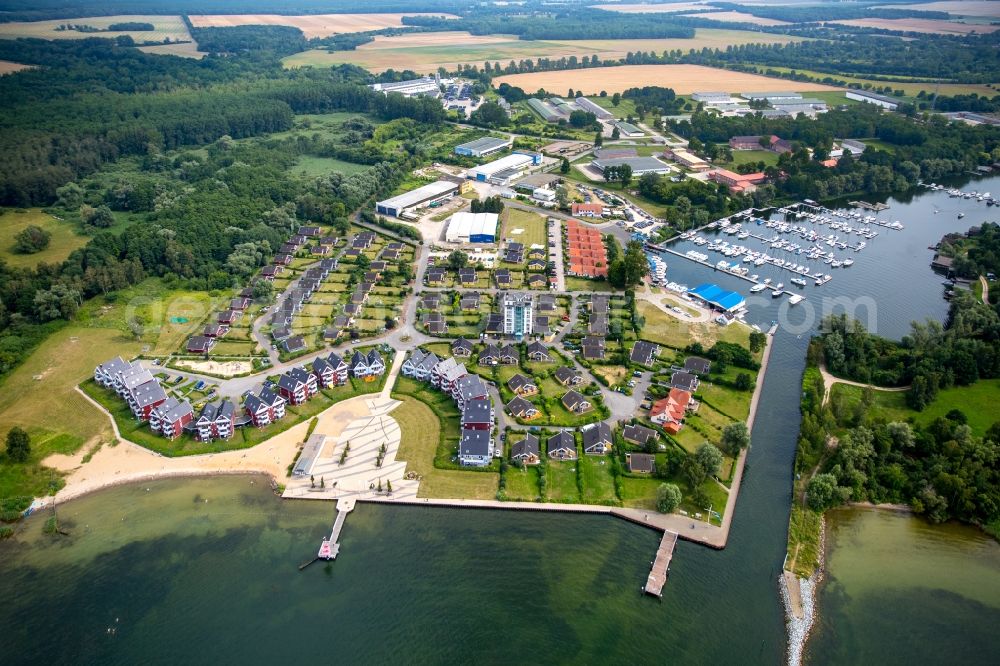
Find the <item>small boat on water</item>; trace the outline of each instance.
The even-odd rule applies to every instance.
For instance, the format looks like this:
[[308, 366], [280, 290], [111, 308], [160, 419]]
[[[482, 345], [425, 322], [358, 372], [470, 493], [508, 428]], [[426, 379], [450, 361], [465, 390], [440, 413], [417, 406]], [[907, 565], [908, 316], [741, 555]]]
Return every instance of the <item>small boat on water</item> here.
[[802, 287], [806, 286], [806, 282], [804, 279], [800, 278], [792, 278], [790, 281], [791, 283], [796, 285]]
[[957, 215], [958, 220], [959, 219], [963, 219], [965, 216], [965, 214], [961, 212]]
[[792, 294], [789, 298], [789, 305], [795, 305], [801, 302], [805, 297], [799, 294]]
[[766, 289], [767, 289], [767, 284], [759, 283], [750, 288], [750, 293], [758, 293]]
[[772, 298], [778, 298], [782, 296], [784, 292], [781, 290], [776, 288], [771, 292]]

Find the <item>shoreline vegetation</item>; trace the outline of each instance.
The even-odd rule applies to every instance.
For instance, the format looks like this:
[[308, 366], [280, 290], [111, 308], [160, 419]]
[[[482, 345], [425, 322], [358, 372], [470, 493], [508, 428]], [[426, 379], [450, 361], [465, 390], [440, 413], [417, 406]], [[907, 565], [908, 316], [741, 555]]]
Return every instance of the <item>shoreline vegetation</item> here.
[[[857, 323], [842, 316], [825, 319], [821, 335], [810, 342], [802, 383], [802, 422], [796, 456], [792, 504], [782, 587], [789, 637], [789, 664], [799, 663], [814, 617], [805, 617], [800, 609], [811, 604], [823, 576], [825, 512], [838, 506], [916, 514], [933, 523], [956, 520], [976, 526], [996, 539], [1000, 539], [1000, 517], [995, 500], [1000, 494], [1000, 477], [993, 465], [1000, 442], [1000, 422], [988, 423], [995, 407], [998, 368], [995, 363], [1000, 320], [995, 310], [968, 292], [953, 296], [947, 324], [913, 324], [913, 333], [897, 343], [870, 334]], [[843, 380], [827, 371], [826, 367], [849, 378]], [[873, 385], [872, 380], [893, 385], [885, 388]]]

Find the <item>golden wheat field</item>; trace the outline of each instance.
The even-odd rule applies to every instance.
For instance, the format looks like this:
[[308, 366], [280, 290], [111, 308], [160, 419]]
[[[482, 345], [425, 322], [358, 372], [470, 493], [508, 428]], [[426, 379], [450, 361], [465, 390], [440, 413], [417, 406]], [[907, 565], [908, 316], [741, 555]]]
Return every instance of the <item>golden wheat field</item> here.
[[659, 3], [655, 4], [637, 3], [629, 3], [601, 4], [592, 6], [593, 8], [624, 13], [665, 13], [688, 12], [697, 11], [712, 8], [707, 3], [701, 2], [678, 2], [676, 3]]
[[735, 92], [746, 91], [783, 91], [791, 89], [800, 92], [837, 90], [836, 87], [804, 82], [797, 82], [740, 72], [695, 65], [628, 65], [619, 67], [539, 72], [503, 76], [493, 80], [494, 85], [505, 83], [533, 92], [539, 89], [562, 91], [570, 82], [576, 90], [589, 94], [594, 94], [602, 90], [610, 94], [641, 86], [660, 86], [672, 88], [677, 94], [687, 94], [706, 90]]
[[747, 13], [736, 11], [724, 11], [722, 12], [704, 12], [685, 14], [682, 16], [714, 20], [722, 22], [745, 23], [763, 26], [770, 26], [789, 25], [789, 22], [774, 19], [759, 17]]
[[290, 16], [267, 14], [201, 15], [188, 16], [195, 28], [210, 27], [227, 27], [247, 25], [281, 25], [299, 28], [307, 38], [319, 38], [337, 34], [369, 31], [402, 26], [402, 16], [444, 16], [448, 18], [458, 18], [450, 14], [424, 13], [409, 13], [345, 14], [326, 14]]
[[328, 52], [317, 48], [284, 58], [285, 67], [315, 66], [319, 67], [350, 63], [377, 73], [388, 69], [432, 72], [441, 67], [451, 70], [462, 64], [498, 63], [505, 65], [512, 60], [516, 62], [525, 59], [597, 56], [602, 59], [621, 59], [629, 52], [641, 51], [661, 53], [666, 50], [713, 48], [724, 49], [728, 46], [751, 43], [782, 44], [801, 39], [789, 36], [748, 31], [698, 28], [693, 39], [579, 40], [520, 40], [511, 35], [497, 35], [477, 36], [464, 32], [413, 33], [394, 36], [377, 36], [374, 41], [351, 51]]
[[925, 11], [944, 11], [954, 15], [993, 18], [1000, 18], [1000, 4], [994, 0], [947, 0], [943, 1], [902, 5], [888, 5], [878, 8], [909, 9]]
[[969, 24], [950, 21], [911, 18], [899, 19], [882, 19], [870, 18], [868, 19], [856, 19], [831, 22], [840, 25], [883, 29], [922, 33], [945, 34], [957, 34], [961, 35], [976, 32], [981, 34], [995, 32], [1000, 26], [983, 24]]
[[[112, 38], [128, 34], [138, 43], [149, 41], [161, 42], [168, 38], [172, 41], [190, 41], [191, 37], [186, 26], [180, 16], [136, 15], [115, 15], [113, 16], [91, 17], [41, 21], [0, 23], [0, 38], [12, 39], [21, 38], [66, 39], [81, 39], [91, 37]], [[57, 30], [60, 25], [71, 24], [88, 26], [103, 30], [114, 23], [139, 22], [154, 24], [154, 31], [81, 32], [77, 30]]]
[[0, 60], [0, 75], [8, 74], [30, 68], [33, 66], [14, 62], [2, 60]]

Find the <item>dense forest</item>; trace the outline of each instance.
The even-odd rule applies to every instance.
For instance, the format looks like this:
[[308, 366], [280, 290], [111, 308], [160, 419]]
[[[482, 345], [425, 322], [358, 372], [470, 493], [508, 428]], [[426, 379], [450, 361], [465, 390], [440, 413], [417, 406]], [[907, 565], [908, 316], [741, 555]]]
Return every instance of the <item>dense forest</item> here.
[[425, 16], [403, 17], [403, 25], [416, 26], [438, 30], [464, 30], [476, 35], [501, 34], [513, 34], [524, 40], [553, 39], [628, 39], [651, 38], [690, 38], [694, 36], [694, 28], [672, 17], [666, 20], [662, 15], [651, 21], [647, 16], [611, 12], [579, 7], [569, 6], [564, 9], [553, 12], [551, 7], [532, 15], [519, 7], [514, 11], [477, 11], [459, 21]]
[[1000, 378], [1000, 318], [996, 306], [987, 306], [970, 291], [957, 291], [951, 302], [948, 319], [944, 327], [933, 321], [922, 324], [913, 322], [911, 333], [897, 343], [869, 333], [861, 323], [843, 315], [831, 317], [824, 321], [823, 334], [819, 347], [825, 365], [833, 374], [853, 380], [884, 386], [910, 386], [906, 394], [907, 403], [912, 409], [921, 410], [934, 399], [940, 389], [969, 385], [982, 378]]

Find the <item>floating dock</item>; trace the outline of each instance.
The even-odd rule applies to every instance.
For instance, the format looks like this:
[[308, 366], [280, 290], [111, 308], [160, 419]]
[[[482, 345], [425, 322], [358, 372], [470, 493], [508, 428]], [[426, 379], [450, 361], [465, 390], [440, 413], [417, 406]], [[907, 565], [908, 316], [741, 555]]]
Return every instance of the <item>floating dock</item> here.
[[678, 539], [678, 533], [669, 530], [665, 530], [662, 537], [644, 589], [646, 594], [662, 597], [662, 591], [668, 577], [670, 564]]

